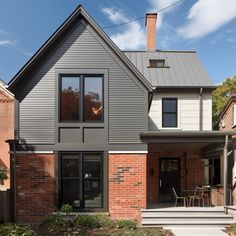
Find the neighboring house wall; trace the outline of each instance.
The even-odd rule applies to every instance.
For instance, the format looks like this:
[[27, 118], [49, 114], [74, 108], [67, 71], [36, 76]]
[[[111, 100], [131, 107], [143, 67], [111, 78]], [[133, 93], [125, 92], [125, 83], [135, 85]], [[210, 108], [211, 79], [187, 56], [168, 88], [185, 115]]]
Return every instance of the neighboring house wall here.
[[[236, 122], [235, 124], [236, 118], [236, 98], [234, 94], [229, 100], [225, 107], [223, 109], [220, 116], [220, 130], [223, 131], [231, 130], [235, 130], [235, 128]], [[232, 202], [234, 206], [236, 203], [236, 188], [235, 190], [236, 182], [236, 150], [232, 150], [234, 151], [228, 156], [228, 184], [232, 186], [232, 195], [233, 197]], [[221, 156], [222, 170], [223, 168], [223, 156]], [[222, 180], [223, 178], [223, 173], [222, 175]]]
[[[3, 167], [9, 169], [10, 167], [10, 163], [9, 146], [5, 141], [5, 140], [14, 138], [14, 99], [13, 95], [8, 92], [1, 84], [0, 86], [0, 167]], [[4, 185], [0, 185], [0, 190], [5, 189], [10, 187], [10, 179], [4, 181]]]
[[[171, 92], [173, 93], [167, 92], [156, 92], [153, 97], [153, 99], [149, 114], [149, 130], [153, 131], [160, 129], [164, 129], [162, 126], [162, 98], [178, 98], [178, 125], [177, 129], [180, 129], [184, 131], [191, 130], [191, 131], [200, 129], [200, 123], [199, 114], [200, 116], [199, 108], [200, 110], [199, 93], [197, 92]], [[203, 98], [203, 112], [202, 110], [203, 118], [203, 130], [212, 130], [212, 104], [211, 93], [203, 93], [202, 100]]]
[[[139, 137], [138, 133], [147, 130], [147, 126], [148, 92], [144, 87], [110, 49], [107, 45], [97, 34], [92, 28], [83, 21], [79, 23], [75, 27], [46, 59], [35, 71], [35, 72], [26, 78], [23, 87], [17, 90], [16, 96], [19, 101], [19, 137], [29, 144], [53, 144], [58, 142], [56, 134], [60, 132], [57, 128], [57, 103], [55, 99], [58, 97], [56, 83], [58, 71], [63, 72], [64, 71], [73, 73], [77, 70], [79, 74], [81, 70], [90, 72], [92, 67], [96, 74], [96, 69], [101, 69], [106, 72], [107, 76], [105, 79], [107, 84], [105, 89], [109, 88], [109, 92], [105, 90], [105, 103], [109, 105], [104, 107], [105, 115], [104, 125], [99, 125], [99, 131], [96, 126], [89, 125], [90, 130], [94, 127], [94, 132], [90, 136], [95, 136], [98, 132], [103, 139], [103, 143], [141, 143]], [[79, 136], [78, 140], [85, 140], [83, 129], [82, 125], [77, 123], [74, 127], [80, 128]], [[91, 140], [92, 144], [97, 140]], [[70, 128], [74, 125], [70, 124]]]

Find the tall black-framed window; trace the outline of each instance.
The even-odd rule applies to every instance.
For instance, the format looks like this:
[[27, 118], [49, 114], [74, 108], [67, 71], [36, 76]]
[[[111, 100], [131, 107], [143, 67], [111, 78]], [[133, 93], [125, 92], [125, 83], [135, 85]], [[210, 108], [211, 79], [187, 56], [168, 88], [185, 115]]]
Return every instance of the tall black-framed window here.
[[60, 75], [60, 87], [59, 112], [60, 116], [59, 118], [60, 122], [102, 122], [104, 115], [103, 101], [104, 87], [104, 79], [103, 75], [72, 75], [69, 74], [65, 75]]
[[71, 204], [75, 210], [84, 209], [103, 208], [103, 153], [97, 153], [79, 152], [77, 153], [61, 153], [60, 158], [60, 192], [60, 204]]
[[177, 98], [163, 98], [162, 101], [162, 127], [177, 127]]

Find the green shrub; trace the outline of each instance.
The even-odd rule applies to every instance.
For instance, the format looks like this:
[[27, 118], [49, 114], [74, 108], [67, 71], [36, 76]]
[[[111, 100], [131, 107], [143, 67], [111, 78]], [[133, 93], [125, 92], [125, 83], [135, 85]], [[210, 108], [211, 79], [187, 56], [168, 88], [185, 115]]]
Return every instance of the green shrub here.
[[13, 224], [2, 224], [4, 225], [0, 225], [0, 235], [3, 236], [35, 236], [37, 235], [35, 231], [29, 226], [25, 225]]
[[60, 212], [65, 213], [66, 213], [67, 216], [70, 212], [74, 211], [73, 210], [73, 207], [69, 204], [63, 204], [60, 210]]
[[114, 222], [110, 220], [107, 216], [101, 214], [98, 214], [94, 215], [82, 215], [78, 216], [75, 222], [75, 224], [76, 226], [88, 229], [100, 228], [107, 227], [114, 227]]
[[120, 228], [128, 229], [132, 230], [136, 230], [137, 228], [137, 222], [132, 220], [118, 220], [117, 222], [116, 220], [117, 227]]
[[3, 181], [7, 179], [8, 179], [8, 175], [7, 174], [8, 172], [6, 168], [0, 167], [0, 184], [3, 184]]
[[63, 216], [62, 214], [58, 213], [53, 215], [52, 215], [47, 218], [44, 222], [43, 224], [45, 224], [47, 229], [50, 234], [54, 234], [59, 232], [65, 228], [67, 227], [67, 222], [64, 221]]

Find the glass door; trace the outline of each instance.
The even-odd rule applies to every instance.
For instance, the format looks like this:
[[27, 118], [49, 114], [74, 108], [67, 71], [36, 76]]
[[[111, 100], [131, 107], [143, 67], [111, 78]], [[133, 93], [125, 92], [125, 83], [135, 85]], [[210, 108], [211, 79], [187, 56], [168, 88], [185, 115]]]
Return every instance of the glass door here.
[[87, 209], [92, 208], [102, 208], [102, 202], [103, 196], [102, 197], [103, 190], [103, 186], [102, 155], [101, 153], [79, 153], [67, 154], [65, 153], [61, 155], [61, 204], [69, 204], [73, 206], [74, 210], [81, 208]]

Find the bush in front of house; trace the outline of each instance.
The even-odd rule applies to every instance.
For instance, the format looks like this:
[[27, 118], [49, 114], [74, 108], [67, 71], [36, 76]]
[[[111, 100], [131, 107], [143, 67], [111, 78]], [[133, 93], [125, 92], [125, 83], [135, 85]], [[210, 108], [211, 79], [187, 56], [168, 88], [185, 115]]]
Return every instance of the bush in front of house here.
[[5, 179], [6, 181], [8, 178], [8, 174], [7, 176], [8, 170], [6, 168], [0, 167], [0, 184], [3, 184]]
[[35, 231], [29, 226], [25, 225], [11, 224], [2, 224], [4, 225], [0, 225], [0, 235], [3, 236], [35, 236], [37, 235]]
[[118, 220], [116, 224], [118, 228], [120, 228], [132, 230], [136, 230], [138, 226], [137, 221], [131, 220]]

